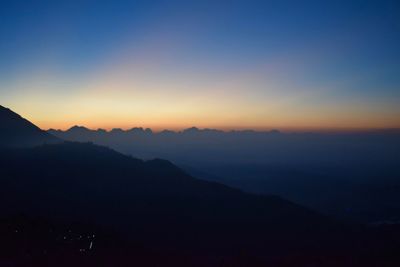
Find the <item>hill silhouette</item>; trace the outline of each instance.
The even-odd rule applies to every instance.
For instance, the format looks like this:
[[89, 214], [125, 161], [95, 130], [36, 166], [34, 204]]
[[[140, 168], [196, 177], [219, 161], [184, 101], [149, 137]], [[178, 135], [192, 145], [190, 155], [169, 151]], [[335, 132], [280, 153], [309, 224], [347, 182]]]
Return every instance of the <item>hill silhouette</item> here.
[[[253, 195], [216, 183], [199, 180], [188, 175], [168, 161], [158, 159], [145, 161], [126, 156], [107, 148], [88, 143], [67, 143], [47, 145], [32, 148], [8, 149], [0, 150], [0, 208], [2, 216], [9, 218], [21, 213], [30, 218], [39, 218], [69, 224], [77, 222], [97, 226], [88, 230], [97, 234], [99, 229], [109, 229], [113, 237], [97, 240], [100, 244], [99, 252], [110, 253], [107, 241], [112, 243], [112, 252], [108, 257], [123, 257], [122, 267], [129, 263], [144, 266], [221, 266], [221, 261], [234, 261], [230, 266], [239, 266], [235, 258], [245, 256], [240, 262], [248, 266], [265, 266], [265, 262], [279, 261], [301, 254], [300, 259], [290, 260], [291, 264], [282, 266], [306, 266], [316, 253], [322, 262], [341, 262], [340, 266], [372, 266], [365, 259], [373, 260], [371, 264], [387, 259], [391, 263], [398, 262], [396, 257], [390, 253], [398, 245], [387, 242], [399, 234], [398, 228], [370, 233], [362, 227], [355, 228], [340, 224], [324, 216], [276, 196]], [[22, 222], [25, 231], [36, 231], [22, 236], [21, 242], [34, 246], [37, 242], [41, 243], [43, 235], [48, 236], [49, 226], [27, 220]], [[97, 251], [90, 255], [93, 265], [83, 264], [79, 256], [76, 263], [67, 256], [69, 264], [75, 266], [115, 266], [111, 265], [99, 265], [98, 260], [106, 256]], [[68, 237], [69, 242], [75, 244], [71, 253], [71, 244], [63, 253], [75, 255], [81, 244], [68, 233], [58, 233]], [[170, 264], [165, 264], [165, 258], [154, 259], [158, 253], [168, 257]], [[11, 229], [22, 229], [21, 222], [12, 224]], [[146, 257], [131, 248], [138, 245], [140, 251], [145, 250]], [[374, 259], [369, 259], [365, 251], [374, 251]], [[53, 234], [50, 244], [57, 243], [57, 235]], [[114, 253], [122, 249], [127, 252], [123, 256]], [[53, 263], [62, 266], [55, 256]], [[182, 263], [182, 254], [189, 258]], [[0, 243], [0, 247], [7, 247], [8, 243]], [[356, 259], [360, 260], [360, 265], [352, 263]], [[42, 261], [43, 255], [37, 257]], [[21, 266], [36, 266], [29, 264]]]
[[[9, 125], [2, 138], [10, 138], [15, 135], [12, 143], [20, 148], [0, 148], [0, 162], [1, 178], [0, 182], [1, 208], [3, 216], [21, 213], [34, 217], [38, 216], [56, 220], [90, 222], [116, 230], [119, 234], [156, 247], [167, 247], [190, 251], [201, 251], [207, 255], [236, 248], [246, 247], [250, 250], [261, 247], [264, 237], [280, 236], [292, 239], [297, 236], [305, 237], [306, 230], [310, 228], [319, 229], [330, 226], [330, 220], [321, 215], [275, 196], [260, 196], [248, 194], [221, 184], [195, 179], [168, 161], [159, 159], [143, 161], [91, 143], [66, 142], [57, 144], [48, 144], [32, 147], [21, 147], [25, 145], [30, 146], [40, 142], [57, 141], [31, 123], [9, 110], [3, 108], [0, 125]], [[83, 129], [75, 128], [78, 132]]]
[[4, 107], [0, 105], [0, 146], [32, 146], [47, 143], [55, 143], [60, 141], [60, 139], [42, 130], [27, 120], [23, 118], [9, 109]]
[[[366, 259], [364, 252], [373, 249], [375, 258], [361, 261], [359, 266], [387, 259], [394, 263], [392, 255], [386, 256], [387, 247], [393, 248], [392, 243], [382, 242], [375, 246], [376, 240], [383, 239], [380, 233], [377, 238], [366, 237], [364, 228], [352, 228], [338, 223], [318, 213], [276, 196], [250, 194], [218, 183], [200, 180], [189, 175], [168, 161], [159, 159], [145, 161], [124, 155], [111, 149], [91, 143], [63, 142], [63, 143], [14, 148], [4, 147], [0, 149], [0, 209], [2, 217], [11, 218], [16, 214], [24, 214], [23, 220], [0, 220], [0, 231], [3, 237], [0, 243], [0, 264], [4, 257], [15, 266], [157, 266], [266, 266], [267, 261], [271, 266], [308, 266], [317, 253], [320, 262], [340, 262], [350, 262], [355, 267], [354, 259]], [[57, 226], [48, 226], [47, 220], [69, 225], [76, 222], [87, 225], [97, 225], [90, 229], [90, 241], [102, 229], [107, 229], [107, 238], [99, 240], [99, 248], [81, 257], [81, 234], [73, 231], [56, 230]], [[16, 135], [21, 136], [33, 127], [28, 123], [14, 129]], [[105, 264], [104, 258], [121, 264]], [[58, 256], [61, 250], [66, 262], [62, 262]], [[289, 265], [275, 264], [289, 260]], [[110, 240], [113, 246], [103, 245]], [[390, 230], [390, 236], [397, 232]], [[11, 255], [3, 253], [11, 250]], [[16, 236], [21, 231], [25, 234]]]
[[278, 197], [253, 195], [216, 183], [196, 179], [186, 174], [168, 161], [158, 160], [143, 161], [120, 154], [112, 150], [88, 143], [65, 143], [54, 145], [46, 145], [34, 148], [2, 151], [0, 155], [1, 182], [2, 210], [19, 211], [25, 214], [44, 215], [59, 219], [73, 218], [80, 221], [92, 221], [118, 229], [124, 229], [124, 234], [144, 235], [143, 239], [150, 240], [154, 238], [159, 243], [164, 241], [170, 244], [182, 245], [180, 238], [190, 239], [190, 244], [213, 246], [218, 244], [217, 240], [225, 244], [227, 239], [237, 239], [237, 235], [241, 235], [240, 242], [261, 241], [262, 236], [301, 234], [310, 227], [317, 229], [329, 225], [329, 220], [323, 216]]

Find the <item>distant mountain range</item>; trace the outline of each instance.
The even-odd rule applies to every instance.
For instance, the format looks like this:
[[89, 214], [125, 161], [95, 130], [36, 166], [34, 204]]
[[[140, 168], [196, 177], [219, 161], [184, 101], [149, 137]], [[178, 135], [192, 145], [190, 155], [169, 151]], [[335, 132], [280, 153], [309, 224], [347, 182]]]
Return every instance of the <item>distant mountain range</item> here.
[[146, 159], [157, 157], [169, 160], [195, 177], [222, 183], [248, 192], [278, 195], [297, 203], [337, 218], [365, 223], [381, 221], [396, 221], [400, 219], [399, 189], [400, 185], [400, 158], [398, 154], [400, 150], [400, 131], [396, 129], [374, 130], [359, 132], [292, 133], [275, 131], [222, 131], [214, 129], [199, 129], [194, 127], [177, 132], [171, 131], [153, 132], [149, 129], [135, 128], [128, 130], [114, 129], [110, 131], [100, 130], [91, 130], [84, 127], [75, 126], [66, 131], [52, 130], [48, 132], [65, 140], [83, 142], [92, 142], [112, 148], [125, 154]]
[[275, 129], [268, 131], [242, 130], [234, 130], [226, 131], [215, 129], [210, 128], [206, 128], [202, 129], [195, 127], [188, 128], [181, 131], [174, 131], [166, 129], [159, 132], [155, 132], [149, 128], [135, 127], [130, 129], [124, 130], [120, 128], [114, 128], [108, 131], [104, 129], [90, 129], [83, 126], [78, 126], [76, 125], [64, 131], [63, 130], [49, 129], [48, 132], [56, 136], [60, 135], [61, 136], [65, 135], [70, 138], [78, 137], [78, 136], [94, 134], [106, 134], [137, 135], [195, 135], [199, 134], [206, 135], [240, 134], [259, 134], [263, 135], [268, 134], [280, 134], [281, 132]]
[[[264, 131], [259, 131], [250, 129], [240, 130], [231, 130], [227, 131], [211, 128], [204, 128], [192, 127], [184, 129], [180, 131], [176, 131], [165, 129], [155, 133], [151, 128], [135, 127], [128, 129], [115, 128], [108, 130], [100, 128], [96, 129], [92, 129], [82, 126], [75, 125], [66, 130], [52, 129], [46, 130], [50, 133], [56, 136], [61, 135], [65, 135], [70, 137], [74, 137], [74, 135], [91, 134], [103, 134], [148, 135], [213, 135], [263, 135], [284, 134], [279, 129], [275, 129]], [[361, 130], [337, 132], [333, 131], [331, 132], [327, 131], [325, 134], [349, 135], [350, 134], [400, 134], [400, 129], [396, 128], [392, 129], [373, 129], [361, 131]], [[323, 134], [325, 132], [302, 131], [290, 133], [293, 134], [309, 134], [316, 135]]]
[[[180, 165], [187, 165], [197, 169], [200, 164], [207, 165], [224, 164], [228, 163], [235, 164], [260, 164], [267, 165], [274, 164], [295, 166], [321, 164], [334, 166], [339, 165], [348, 168], [362, 162], [364, 166], [375, 166], [379, 169], [381, 165], [398, 165], [397, 151], [400, 147], [400, 130], [396, 129], [374, 130], [363, 132], [333, 133], [285, 133], [278, 130], [264, 131], [245, 130], [237, 131], [223, 131], [215, 129], [201, 129], [194, 127], [177, 132], [168, 130], [154, 132], [148, 128], [133, 128], [129, 130], [124, 130], [117, 128], [107, 131], [103, 129], [92, 130], [82, 126], [75, 126], [65, 131], [49, 129], [48, 133], [64, 140], [83, 142], [92, 142], [110, 147], [120, 152], [144, 158], [161, 157], [172, 161]], [[375, 159], [374, 155], [380, 155]]]

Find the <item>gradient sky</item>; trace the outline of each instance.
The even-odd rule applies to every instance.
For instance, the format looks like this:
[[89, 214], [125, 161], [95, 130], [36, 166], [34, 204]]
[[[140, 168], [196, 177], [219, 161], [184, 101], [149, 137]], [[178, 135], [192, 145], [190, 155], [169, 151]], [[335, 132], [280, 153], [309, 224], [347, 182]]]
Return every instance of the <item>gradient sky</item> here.
[[14, 1], [1, 1], [0, 12], [0, 104], [11, 108], [43, 128], [67, 128], [76, 124], [94, 128], [130, 128], [136, 126], [177, 129], [193, 126], [222, 128], [289, 129], [342, 129], [365, 128], [400, 128], [400, 5], [397, 1], [297, 1], [236, 1], [232, 0], [166, 1], [86, 1], [82, 0], [56, 1]]

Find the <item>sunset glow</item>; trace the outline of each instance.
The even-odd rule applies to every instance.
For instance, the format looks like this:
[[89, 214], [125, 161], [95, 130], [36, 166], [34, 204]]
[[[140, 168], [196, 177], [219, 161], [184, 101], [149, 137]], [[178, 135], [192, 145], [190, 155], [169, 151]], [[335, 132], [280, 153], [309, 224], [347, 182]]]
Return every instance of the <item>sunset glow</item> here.
[[[394, 48], [399, 46], [398, 22], [391, 16], [390, 3], [378, 7], [366, 4], [353, 4], [344, 9], [333, 5], [313, 5], [313, 11], [291, 8], [287, 5], [265, 4], [262, 9], [233, 3], [229, 5], [176, 3], [172, 2], [155, 7], [144, 3], [134, 7], [125, 2], [110, 9], [106, 4], [83, 4], [78, 12], [70, 2], [57, 6], [26, 5], [22, 8], [10, 5], [2, 15], [1, 71], [0, 86], [1, 104], [17, 110], [42, 128], [68, 128], [74, 125], [82, 125], [92, 128], [129, 128], [137, 126], [161, 129], [180, 129], [193, 126], [232, 129], [341, 129], [400, 128], [399, 51]], [[356, 15], [347, 13], [354, 9], [360, 10]], [[312, 25], [312, 19], [319, 19], [319, 25]], [[279, 32], [272, 26], [280, 22]], [[273, 16], [277, 11], [282, 17]]]

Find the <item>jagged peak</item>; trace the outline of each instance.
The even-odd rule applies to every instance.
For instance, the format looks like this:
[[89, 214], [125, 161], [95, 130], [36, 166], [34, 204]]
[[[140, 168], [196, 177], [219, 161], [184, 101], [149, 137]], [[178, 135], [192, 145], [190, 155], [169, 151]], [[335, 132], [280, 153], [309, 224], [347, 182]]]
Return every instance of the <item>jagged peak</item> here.
[[78, 130], [82, 131], [82, 130], [86, 131], [90, 131], [91, 130], [83, 126], [76, 125], [74, 126], [73, 126], [66, 131], [76, 131]]

